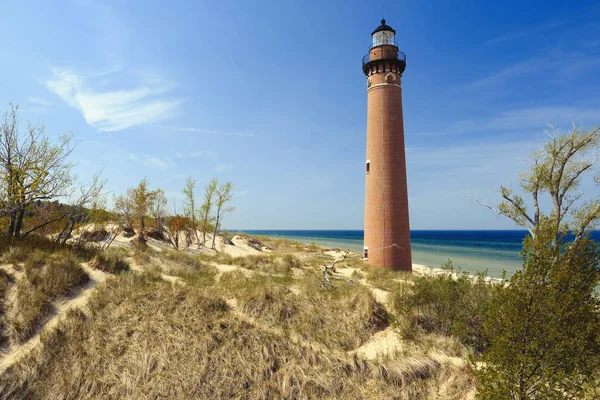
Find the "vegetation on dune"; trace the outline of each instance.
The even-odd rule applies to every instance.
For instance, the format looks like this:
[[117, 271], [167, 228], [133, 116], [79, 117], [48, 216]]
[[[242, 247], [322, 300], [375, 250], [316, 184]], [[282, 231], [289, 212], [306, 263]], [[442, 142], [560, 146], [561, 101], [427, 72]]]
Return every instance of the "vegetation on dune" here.
[[[586, 202], [580, 201], [583, 194], [579, 190], [582, 180], [588, 177], [598, 157], [590, 154], [598, 150], [600, 142], [600, 126], [587, 132], [574, 127], [572, 131], [562, 135], [554, 132], [542, 150], [532, 153], [530, 170], [521, 175], [521, 185], [524, 192], [532, 197], [533, 210], [529, 211], [523, 198], [504, 187], [500, 188], [504, 201], [495, 209], [530, 231], [530, 236], [525, 240], [522, 253], [524, 261], [523, 269], [513, 275], [505, 289], [494, 291], [482, 334], [490, 345], [483, 355], [485, 366], [477, 373], [479, 380], [479, 398], [487, 399], [581, 398], [589, 386], [595, 383], [600, 370], [600, 300], [593, 290], [600, 282], [600, 251], [597, 243], [590, 239], [588, 232], [600, 223], [600, 199], [594, 198]], [[551, 200], [550, 210], [546, 211], [541, 207], [543, 195]]]
[[16, 283], [15, 301], [7, 315], [6, 321], [6, 328], [11, 339], [16, 342], [23, 342], [29, 338], [43, 319], [53, 311], [52, 301], [61, 296], [67, 296], [89, 281], [88, 276], [79, 265], [79, 261], [75, 255], [65, 250], [50, 253], [39, 250], [30, 253], [25, 260], [23, 269], [24, 277]]
[[112, 252], [100, 252], [94, 256], [88, 265], [92, 268], [100, 270], [104, 272], [115, 274], [129, 270], [130, 268], [129, 264], [123, 257], [116, 253]]
[[[319, 275], [314, 273], [298, 280], [287, 277], [256, 275], [249, 277], [238, 271], [223, 274], [218, 285], [223, 287], [228, 295], [235, 297], [243, 311], [252, 317], [266, 321], [296, 333], [302, 337], [321, 344], [326, 347], [341, 350], [350, 350], [361, 345], [374, 333], [389, 325], [387, 311], [375, 301], [368, 289], [360, 286], [341, 286], [335, 290], [323, 290], [319, 284]], [[290, 287], [292, 283], [298, 287], [295, 291]]]
[[36, 399], [51, 398], [78, 399], [105, 397], [136, 399], [152, 397], [159, 393], [168, 398], [249, 398], [256, 399], [279, 398], [376, 398], [427, 399], [440, 390], [442, 381], [450, 374], [456, 375], [455, 388], [449, 388], [449, 398], [459, 398], [466, 390], [457, 373], [428, 358], [414, 358], [396, 361], [368, 362], [349, 356], [331, 356], [296, 344], [268, 330], [239, 319], [229, 309], [225, 301], [196, 288], [170, 284], [146, 275], [126, 274], [109, 281], [96, 292], [89, 303], [90, 315], [74, 310], [57, 329], [44, 338], [43, 345], [0, 378], [0, 397], [8, 399], [23, 398]]
[[465, 346], [473, 348], [477, 352], [483, 351], [487, 345], [482, 333], [485, 316], [489, 309], [492, 291], [502, 289], [491, 285], [485, 281], [483, 275], [479, 275], [474, 279], [466, 273], [458, 273], [456, 277], [450, 262], [444, 266], [447, 272], [433, 277], [414, 276], [411, 284], [401, 284], [392, 295], [392, 303], [397, 315], [398, 327], [402, 336], [408, 339], [415, 339], [424, 334], [434, 334], [457, 337]]

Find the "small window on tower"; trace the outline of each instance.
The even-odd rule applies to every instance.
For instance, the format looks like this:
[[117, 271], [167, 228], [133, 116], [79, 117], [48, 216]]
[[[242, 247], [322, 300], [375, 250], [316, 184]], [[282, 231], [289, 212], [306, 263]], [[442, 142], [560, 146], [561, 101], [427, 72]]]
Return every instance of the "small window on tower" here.
[[368, 247], [364, 247], [364, 260], [368, 260]]
[[370, 171], [370, 160], [367, 160], [366, 163], [366, 173], [369, 173]]

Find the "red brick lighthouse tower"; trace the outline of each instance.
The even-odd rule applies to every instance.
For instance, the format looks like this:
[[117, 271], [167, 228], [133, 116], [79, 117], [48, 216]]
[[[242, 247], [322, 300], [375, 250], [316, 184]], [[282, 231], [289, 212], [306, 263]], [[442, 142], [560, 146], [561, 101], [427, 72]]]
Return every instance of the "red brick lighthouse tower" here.
[[381, 25], [372, 32], [372, 44], [369, 52], [363, 59], [363, 71], [367, 78], [368, 109], [367, 122], [365, 219], [364, 228], [364, 257], [370, 264], [395, 270], [412, 271], [410, 240], [408, 199], [403, 120], [401, 78], [406, 66], [406, 55], [399, 51], [395, 38], [395, 32], [383, 19]]

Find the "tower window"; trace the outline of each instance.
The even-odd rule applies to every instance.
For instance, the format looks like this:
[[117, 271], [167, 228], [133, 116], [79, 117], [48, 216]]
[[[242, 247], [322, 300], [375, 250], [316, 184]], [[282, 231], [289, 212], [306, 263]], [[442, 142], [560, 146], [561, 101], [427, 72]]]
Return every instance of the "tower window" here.
[[366, 245], [364, 248], [364, 255], [363, 259], [366, 260], [368, 260], [368, 248]]
[[366, 173], [370, 173], [370, 160], [367, 160], [366, 163]]

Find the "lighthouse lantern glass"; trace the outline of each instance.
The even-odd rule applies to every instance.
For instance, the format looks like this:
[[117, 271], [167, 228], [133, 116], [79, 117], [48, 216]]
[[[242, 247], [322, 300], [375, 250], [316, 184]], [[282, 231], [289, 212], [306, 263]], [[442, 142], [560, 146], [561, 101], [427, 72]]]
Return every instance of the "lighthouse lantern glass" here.
[[373, 42], [372, 47], [374, 47], [384, 45], [395, 45], [395, 39], [394, 41], [395, 36], [393, 31], [388, 31], [385, 30], [374, 33], [372, 37], [373, 38]]

